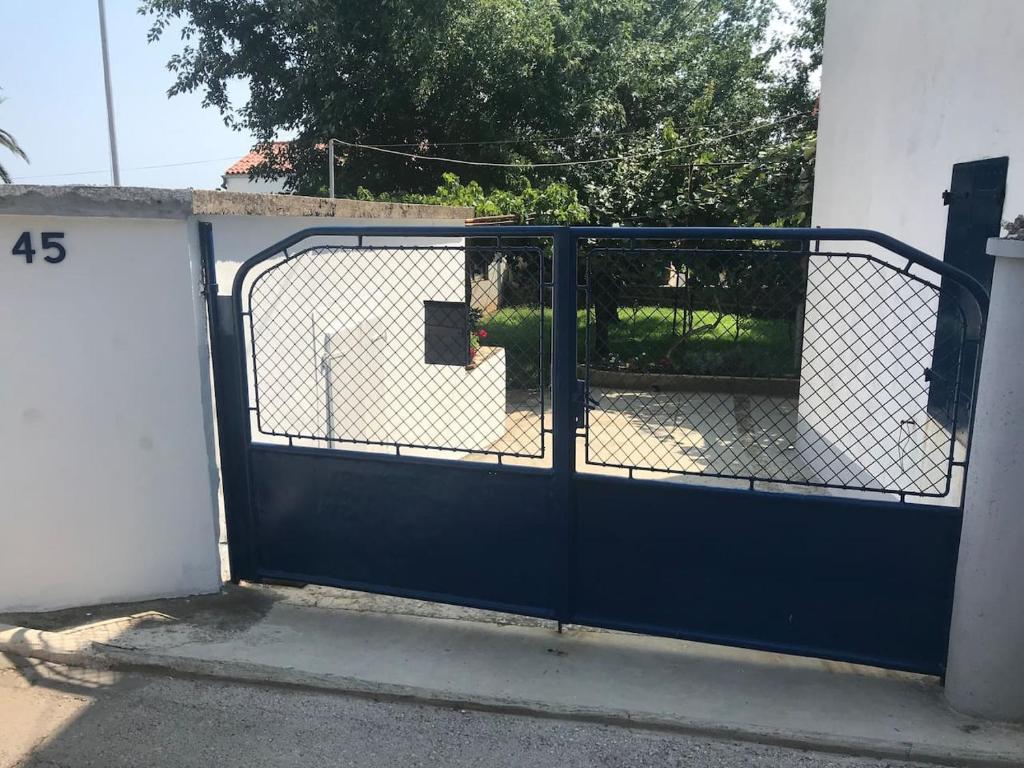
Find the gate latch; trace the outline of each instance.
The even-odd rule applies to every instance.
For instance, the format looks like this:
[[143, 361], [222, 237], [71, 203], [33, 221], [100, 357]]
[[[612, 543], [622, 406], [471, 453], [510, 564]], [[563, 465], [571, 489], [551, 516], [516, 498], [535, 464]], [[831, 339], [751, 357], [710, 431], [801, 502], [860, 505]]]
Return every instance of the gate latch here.
[[586, 380], [580, 379], [575, 380], [574, 396], [573, 399], [575, 419], [575, 428], [580, 429], [586, 427], [587, 412], [598, 406], [599, 402], [590, 397]]

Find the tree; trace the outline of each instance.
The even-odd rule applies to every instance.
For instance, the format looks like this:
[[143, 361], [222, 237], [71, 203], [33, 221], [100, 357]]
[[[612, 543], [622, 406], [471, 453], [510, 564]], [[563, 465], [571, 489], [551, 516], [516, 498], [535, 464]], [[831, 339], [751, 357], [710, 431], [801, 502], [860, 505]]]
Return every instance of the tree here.
[[412, 193], [383, 193], [375, 195], [364, 187], [357, 188], [356, 199], [448, 206], [471, 207], [477, 216], [515, 215], [522, 222], [545, 224], [576, 224], [585, 221], [588, 215], [587, 209], [579, 202], [577, 192], [562, 182], [552, 182], [543, 187], [534, 187], [527, 178], [515, 179], [508, 189], [493, 189], [487, 192], [476, 180], [464, 185], [455, 173], [445, 173], [441, 184], [432, 194]]
[[[201, 90], [227, 121], [268, 142], [283, 130], [296, 133], [286, 158], [289, 186], [300, 192], [318, 192], [324, 188], [324, 143], [329, 137], [415, 155], [408, 156], [357, 148], [345, 149], [337, 181], [340, 194], [445, 196], [445, 173], [457, 169], [479, 204], [495, 205], [503, 189], [514, 195], [526, 177], [534, 192], [557, 184], [574, 191], [593, 224], [708, 225], [807, 224], [816, 114], [810, 75], [819, 56], [824, 0], [797, 0], [795, 32], [788, 40], [771, 37], [770, 23], [777, 10], [774, 0], [345, 0], [144, 0], [143, 11], [155, 15], [151, 36], [159, 37], [173, 18], [184, 20], [184, 47], [168, 64], [176, 79], [169, 93]], [[595, 269], [590, 276], [595, 315], [594, 351], [605, 357], [626, 278], [613, 267]], [[237, 77], [250, 83], [250, 97], [242, 106], [228, 101], [227, 84]], [[457, 166], [429, 160], [432, 156], [511, 166]], [[666, 256], [652, 256], [645, 273], [664, 272]], [[270, 162], [258, 171], [269, 176], [282, 172]]]
[[[28, 161], [27, 155], [19, 145], [12, 135], [6, 131], [0, 128], [0, 147], [14, 154], [24, 160]], [[11, 178], [9, 174], [2, 164], [0, 164], [0, 182], [5, 183], [11, 183]], [[4, 99], [0, 98], [0, 104]]]
[[[339, 191], [432, 193], [451, 170], [488, 188], [504, 188], [527, 172], [535, 187], [559, 180], [578, 190], [595, 223], [633, 220], [700, 224], [709, 210], [718, 221], [725, 213], [713, 203], [752, 179], [727, 184], [725, 161], [731, 173], [761, 158], [763, 148], [794, 143], [808, 132], [812, 100], [799, 101], [800, 78], [779, 76], [771, 64], [776, 57], [804, 43], [769, 39], [774, 0], [345, 0], [144, 0], [141, 10], [154, 15], [151, 37], [158, 38], [177, 17], [184, 21], [182, 50], [168, 62], [175, 77], [170, 94], [199, 90], [233, 124], [267, 143], [283, 130], [298, 134], [285, 159], [291, 187], [304, 192], [324, 187], [324, 141], [331, 136], [359, 144], [387, 144], [422, 157], [438, 156], [492, 163], [554, 163], [627, 155], [634, 160], [531, 169], [464, 167], [358, 149], [346, 151], [338, 178]], [[227, 84], [237, 77], [248, 82], [251, 92], [245, 105], [229, 103]], [[690, 198], [706, 184], [714, 188], [704, 197]], [[758, 211], [758, 215], [775, 221], [777, 210]], [[281, 172], [268, 163], [263, 174]], [[774, 174], [771, 184], [791, 178]], [[772, 156], [778, 169], [786, 157]]]

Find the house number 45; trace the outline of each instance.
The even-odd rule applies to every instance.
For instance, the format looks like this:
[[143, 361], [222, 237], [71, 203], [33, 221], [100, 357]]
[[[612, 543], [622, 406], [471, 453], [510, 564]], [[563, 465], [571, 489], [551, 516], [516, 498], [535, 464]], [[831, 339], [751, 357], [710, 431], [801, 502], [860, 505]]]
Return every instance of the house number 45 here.
[[[61, 240], [64, 236], [64, 232], [42, 232], [40, 248], [47, 253], [43, 254], [43, 259], [47, 262], [55, 264], [64, 260], [66, 256], [66, 249]], [[26, 230], [18, 238], [11, 251], [12, 255], [24, 257], [27, 264], [32, 264], [34, 256], [37, 252], [32, 243], [32, 234]]]

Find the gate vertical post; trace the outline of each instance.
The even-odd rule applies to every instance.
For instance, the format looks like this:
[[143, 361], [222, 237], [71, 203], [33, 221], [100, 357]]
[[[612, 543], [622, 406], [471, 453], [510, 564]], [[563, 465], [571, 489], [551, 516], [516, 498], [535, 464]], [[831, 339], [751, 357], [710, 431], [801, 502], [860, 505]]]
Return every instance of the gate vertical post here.
[[250, 496], [248, 487], [246, 445], [241, 418], [248, 416], [247, 403], [241, 399], [243, 390], [240, 378], [237, 330], [235, 326], [232, 297], [218, 296], [212, 226], [209, 222], [199, 222], [199, 243], [202, 260], [207, 304], [218, 440], [220, 473], [227, 531], [231, 582], [254, 578], [254, 565], [251, 560], [249, 517]]
[[553, 491], [552, 496], [553, 510], [558, 519], [561, 536], [560, 557], [556, 563], [561, 577], [559, 581], [562, 591], [557, 613], [560, 624], [571, 620], [573, 613], [573, 583], [575, 568], [576, 505], [574, 476], [575, 472], [576, 413], [576, 316], [577, 290], [576, 261], [577, 239], [571, 228], [565, 227], [556, 231], [553, 240], [553, 326], [552, 363]]

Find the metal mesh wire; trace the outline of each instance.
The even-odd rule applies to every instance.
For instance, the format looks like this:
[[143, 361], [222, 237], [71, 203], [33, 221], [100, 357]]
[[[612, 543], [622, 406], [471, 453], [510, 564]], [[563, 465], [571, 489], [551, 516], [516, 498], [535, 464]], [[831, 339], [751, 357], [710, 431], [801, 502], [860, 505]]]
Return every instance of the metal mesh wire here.
[[[954, 467], [963, 462], [971, 412], [978, 338], [968, 339], [960, 293], [901, 263], [859, 254], [771, 248], [770, 244], [725, 242], [687, 246], [622, 242], [585, 249], [579, 259], [578, 350], [591, 404], [581, 438], [585, 466], [897, 493], [903, 496], [946, 496]], [[405, 447], [515, 457], [528, 464], [545, 457], [545, 409], [550, 410], [550, 257], [545, 241], [468, 239], [451, 245], [318, 246], [268, 262], [248, 283], [246, 315], [255, 430], [271, 438], [314, 440], [319, 445]]]
[[467, 244], [463, 246], [359, 246], [317, 247], [283, 257], [253, 278], [248, 294], [251, 364], [257, 429], [261, 434], [334, 443], [426, 448], [460, 452], [535, 457], [544, 456], [543, 410], [548, 326], [542, 306], [544, 263], [540, 247]]
[[587, 418], [586, 464], [771, 482], [937, 496], [947, 494], [953, 462], [964, 451], [952, 434], [967, 421], [970, 404], [961, 391], [964, 323], [959, 311], [945, 312], [936, 335], [940, 288], [887, 262], [861, 255], [741, 248], [722, 243], [713, 248], [596, 248], [583, 257], [589, 289], [583, 348], [590, 396], [594, 404]]

